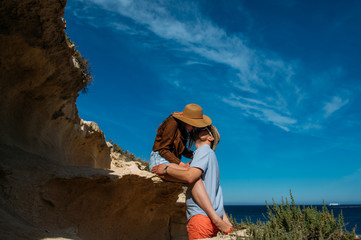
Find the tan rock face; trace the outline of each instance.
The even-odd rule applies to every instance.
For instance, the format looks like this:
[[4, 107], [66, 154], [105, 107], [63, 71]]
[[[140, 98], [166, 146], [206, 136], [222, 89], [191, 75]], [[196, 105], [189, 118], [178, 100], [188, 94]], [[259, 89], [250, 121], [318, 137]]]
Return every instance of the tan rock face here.
[[37, 155], [26, 152], [18, 148], [0, 145], [0, 239], [39, 239], [57, 237], [88, 240], [141, 239], [187, 239], [186, 226], [185, 203], [177, 203], [178, 196], [183, 190], [183, 185], [162, 181], [151, 173], [142, 171], [141, 175], [134, 174], [134, 167], [124, 167], [112, 170], [90, 168], [84, 167], [58, 165]]
[[87, 77], [78, 61], [74, 61], [74, 50], [65, 39], [63, 15], [65, 4], [65, 0], [13, 0], [0, 3], [0, 171], [0, 239], [81, 239], [85, 240], [144, 239], [187, 239], [185, 227], [186, 221], [184, 203], [177, 203], [178, 195], [183, 192], [183, 185], [162, 181], [151, 173], [140, 170], [137, 164], [118, 161], [112, 164], [109, 148], [105, 142], [104, 135], [96, 124], [80, 119], [75, 102], [79, 92], [87, 83]]
[[110, 168], [109, 149], [106, 145], [102, 131], [92, 123], [81, 121], [75, 102], [79, 92], [86, 84], [86, 77], [79, 67], [74, 66], [73, 59], [74, 49], [69, 47], [65, 37], [64, 24], [61, 18], [64, 12], [65, 2], [52, 0], [47, 1], [21, 0], [17, 1], [3, 1], [0, 6], [1, 21], [0, 32], [0, 78], [0, 94], [1, 98], [0, 105], [0, 143], [17, 146], [25, 150], [45, 157], [63, 164], [86, 166], [100, 168]]
[[[115, 181], [105, 177], [101, 177], [93, 179], [82, 178], [70, 179], [53, 179], [45, 184], [42, 190], [42, 199], [48, 203], [48, 209], [57, 208], [57, 212], [53, 212], [53, 219], [61, 212], [62, 218], [62, 224], [56, 227], [65, 228], [72, 226], [77, 226], [78, 236], [82, 236], [83, 239], [170, 239], [171, 236], [168, 227], [171, 222], [171, 216], [178, 210], [175, 204], [175, 200], [174, 195], [177, 190], [174, 186], [155, 185], [151, 179], [145, 179], [135, 175], [126, 175]], [[171, 203], [175, 206], [173, 208], [165, 207]], [[165, 198], [170, 203], [164, 203]], [[45, 220], [43, 226], [48, 224]]]

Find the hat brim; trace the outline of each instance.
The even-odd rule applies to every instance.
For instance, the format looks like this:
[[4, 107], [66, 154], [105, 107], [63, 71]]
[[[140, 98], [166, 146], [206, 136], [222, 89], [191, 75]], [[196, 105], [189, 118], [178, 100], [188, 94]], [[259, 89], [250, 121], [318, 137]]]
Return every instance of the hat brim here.
[[194, 127], [205, 127], [211, 125], [212, 123], [211, 119], [208, 116], [204, 115], [203, 114], [203, 118], [196, 119], [187, 117], [185, 116], [181, 113], [173, 113], [172, 116], [177, 119]]
[[216, 151], [218, 143], [220, 142], [220, 135], [217, 129], [213, 124], [211, 127], [210, 125], [210, 130], [214, 138], [213, 144], [212, 147], [213, 150]]

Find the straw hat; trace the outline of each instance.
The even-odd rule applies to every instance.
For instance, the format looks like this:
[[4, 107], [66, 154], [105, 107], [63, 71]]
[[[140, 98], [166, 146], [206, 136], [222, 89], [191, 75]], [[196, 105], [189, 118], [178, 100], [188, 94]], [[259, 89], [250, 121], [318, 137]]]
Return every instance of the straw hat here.
[[215, 151], [219, 142], [220, 142], [220, 135], [217, 129], [214, 125], [212, 125], [209, 127], [212, 134], [214, 138], [213, 144], [212, 148], [214, 152]]
[[199, 105], [195, 104], [189, 104], [187, 105], [186, 105], [183, 111], [184, 112], [176, 112], [172, 114], [173, 117], [178, 119], [182, 121], [183, 122], [195, 127], [205, 127], [211, 125], [212, 121], [211, 120], [208, 116], [204, 115], [203, 114], [203, 110]]

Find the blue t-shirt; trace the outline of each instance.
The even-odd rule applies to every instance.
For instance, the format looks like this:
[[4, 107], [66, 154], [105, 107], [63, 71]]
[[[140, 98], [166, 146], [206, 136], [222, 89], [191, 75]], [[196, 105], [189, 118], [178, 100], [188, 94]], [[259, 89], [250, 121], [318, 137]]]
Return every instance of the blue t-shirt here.
[[[190, 167], [195, 167], [201, 169], [202, 171], [201, 179], [209, 196], [214, 209], [221, 218], [223, 217], [223, 197], [222, 190], [219, 183], [220, 176], [218, 162], [216, 156], [214, 152], [209, 145], [203, 145], [194, 152], [194, 156]], [[186, 195], [187, 215], [188, 220], [193, 216], [199, 214], [207, 216], [207, 215], [195, 202], [193, 198], [189, 187]]]

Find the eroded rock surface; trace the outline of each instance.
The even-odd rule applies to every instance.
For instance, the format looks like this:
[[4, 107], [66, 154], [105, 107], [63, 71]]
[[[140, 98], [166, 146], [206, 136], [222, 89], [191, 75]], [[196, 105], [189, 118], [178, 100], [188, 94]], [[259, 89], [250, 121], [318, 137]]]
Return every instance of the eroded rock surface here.
[[103, 133], [95, 123], [81, 120], [75, 103], [79, 91], [86, 86], [89, 77], [81, 63], [74, 55], [74, 48], [66, 39], [64, 31], [65, 24], [62, 18], [66, 1], [62, 0], [8, 0], [0, 3], [0, 172], [0, 239], [81, 239], [85, 240], [144, 239], [187, 239], [185, 227], [185, 203], [177, 203], [178, 195], [183, 192], [183, 185], [161, 181], [158, 177], [137, 167], [136, 163], [126, 163], [118, 161], [112, 165], [110, 151], [105, 141]]
[[22, 151], [21, 149], [0, 145], [0, 180], [1, 192], [0, 239], [41, 239], [47, 237], [66, 237], [72, 239], [162, 239], [186, 239], [186, 230], [185, 203], [177, 203], [178, 196], [183, 190], [183, 185], [163, 181], [151, 173], [142, 171], [142, 176], [132, 173], [132, 167], [128, 167], [111, 170], [89, 168], [85, 167], [59, 165], [39, 156]]
[[73, 57], [75, 50], [71, 47], [66, 39], [64, 30], [65, 26], [62, 18], [66, 1], [47, 0], [37, 1], [33, 0], [1, 1], [0, 8], [0, 94], [1, 98], [0, 105], [0, 142], [12, 146], [16, 146], [29, 152], [34, 153], [60, 163], [70, 165], [76, 165], [100, 168], [110, 168], [109, 150], [105, 142], [102, 131], [94, 124], [82, 121], [78, 115], [78, 111], [75, 103], [79, 91], [86, 86], [89, 79], [84, 70], [74, 64]]

